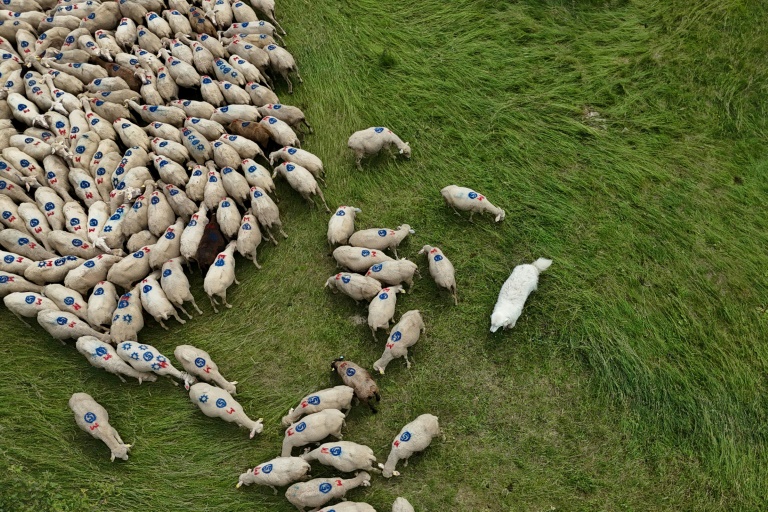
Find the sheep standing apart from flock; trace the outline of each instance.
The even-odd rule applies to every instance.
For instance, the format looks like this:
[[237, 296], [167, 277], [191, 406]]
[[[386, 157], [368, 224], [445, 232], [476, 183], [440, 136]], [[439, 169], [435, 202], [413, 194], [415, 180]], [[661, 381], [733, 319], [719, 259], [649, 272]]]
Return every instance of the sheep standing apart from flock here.
[[391, 148], [392, 144], [397, 147], [400, 154], [410, 159], [411, 154], [411, 149], [408, 142], [404, 142], [395, 134], [387, 128], [383, 127], [373, 127], [356, 132], [351, 135], [348, 141], [348, 147], [354, 152], [355, 156], [356, 165], [358, 169], [362, 169], [361, 162], [364, 157], [377, 154], [384, 148], [392, 155]]
[[132, 445], [124, 443], [117, 431], [109, 424], [109, 416], [105, 408], [96, 402], [89, 394], [83, 393], [74, 393], [69, 400], [68, 404], [75, 416], [75, 421], [80, 428], [94, 437], [102, 441], [107, 445], [111, 452], [111, 462], [118, 458], [128, 460], [128, 452]]
[[483, 195], [471, 189], [454, 185], [449, 185], [440, 190], [445, 202], [452, 207], [458, 216], [458, 210], [470, 212], [469, 220], [471, 223], [474, 213], [489, 213], [493, 215], [496, 223], [505, 219], [505, 211], [495, 206]]
[[499, 328], [510, 329], [514, 327], [521, 314], [527, 298], [537, 287], [539, 274], [550, 267], [552, 260], [540, 258], [530, 264], [517, 265], [502, 287], [491, 317], [491, 325], [490, 332], [495, 333]]
[[386, 463], [379, 466], [382, 470], [382, 475], [386, 478], [401, 475], [394, 469], [400, 460], [405, 459], [405, 466], [407, 466], [408, 460], [414, 453], [422, 451], [430, 445], [433, 438], [441, 434], [438, 419], [436, 416], [429, 414], [422, 414], [414, 420], [403, 427], [393, 441], [391, 450]]

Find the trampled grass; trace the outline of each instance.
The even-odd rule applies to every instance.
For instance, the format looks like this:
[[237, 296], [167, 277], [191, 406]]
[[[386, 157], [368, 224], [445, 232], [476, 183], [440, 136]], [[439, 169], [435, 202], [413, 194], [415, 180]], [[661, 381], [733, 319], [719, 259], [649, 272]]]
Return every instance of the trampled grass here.
[[[416, 364], [409, 372], [397, 361], [380, 380], [384, 400], [378, 416], [357, 407], [349, 417], [345, 438], [371, 445], [382, 462], [399, 427], [423, 412], [438, 414], [446, 434], [391, 481], [374, 475], [372, 487], [347, 495], [388, 511], [395, 496], [404, 495], [420, 510], [724, 510], [765, 508], [767, 275], [764, 156], [767, 34], [763, 28], [768, 8], [757, 2], [718, 1], [686, 2], [469, 1], [282, 0], [277, 9], [306, 81], [291, 98], [282, 91], [282, 101], [302, 107], [317, 130], [304, 145], [326, 162], [328, 203], [361, 206], [360, 227], [412, 225], [417, 232], [398, 251], [427, 268], [417, 252], [424, 243], [440, 246], [457, 267], [459, 307], [426, 276], [398, 303], [398, 314], [418, 307], [429, 329], [413, 352]], [[70, 345], [65, 347], [3, 313], [1, 354], [5, 376], [0, 383], [1, 510], [292, 510], [283, 497], [263, 488], [234, 489], [239, 472], [280, 453], [280, 416], [307, 391], [332, 384], [329, 362], [340, 354], [369, 367], [383, 349], [355, 319], [364, 309], [321, 288], [335, 269], [325, 242], [326, 214], [308, 208], [283, 182], [278, 189], [288, 241], [260, 251], [261, 271], [238, 259], [240, 286], [230, 289], [234, 309], [214, 316], [197, 277], [192, 286], [206, 315], [168, 332], [151, 323], [141, 337], [170, 355], [177, 344], [190, 343], [209, 350], [227, 377], [240, 381], [238, 399], [253, 417], [265, 417], [265, 433], [249, 442], [246, 431], [203, 416], [180, 388], [166, 381], [138, 386], [91, 368]], [[487, 322], [499, 287], [514, 266], [542, 256], [554, 259], [513, 332], [490, 336]], [[65, 403], [74, 391], [87, 391], [109, 409], [111, 422], [134, 447], [130, 461], [109, 463], [107, 448], [78, 430]], [[385, 124], [411, 143], [415, 155], [410, 162], [377, 158], [357, 172], [345, 144], [350, 132]], [[485, 217], [470, 224], [444, 206], [438, 190], [450, 182], [475, 187], [508, 211], [500, 226]]]

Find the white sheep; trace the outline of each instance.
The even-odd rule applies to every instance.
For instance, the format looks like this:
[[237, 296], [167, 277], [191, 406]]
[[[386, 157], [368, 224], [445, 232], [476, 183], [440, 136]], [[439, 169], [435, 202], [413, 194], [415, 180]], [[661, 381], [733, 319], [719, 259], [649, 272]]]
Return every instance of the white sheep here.
[[380, 329], [389, 329], [389, 325], [395, 313], [397, 299], [396, 297], [397, 293], [404, 293], [404, 288], [400, 285], [382, 288], [381, 292], [370, 301], [369, 306], [368, 318], [367, 321], [372, 333], [374, 340], [376, 340], [376, 330]]
[[389, 249], [393, 251], [396, 258], [397, 256], [397, 246], [410, 234], [416, 233], [408, 224], [403, 224], [395, 230], [383, 228], [375, 228], [357, 231], [349, 237], [349, 246], [364, 247], [381, 250]]
[[295, 163], [305, 168], [324, 183], [323, 178], [325, 174], [324, 166], [320, 158], [308, 151], [290, 146], [285, 146], [280, 149], [269, 154], [270, 165], [274, 165], [278, 159], [288, 162]]
[[276, 226], [279, 232], [285, 239], [289, 237], [283, 230], [279, 215], [279, 209], [275, 203], [266, 193], [264, 189], [258, 186], [252, 186], [250, 190], [251, 210], [259, 222], [264, 228], [270, 240], [277, 246], [277, 242], [271, 232], [271, 227]]
[[127, 340], [137, 340], [139, 331], [143, 329], [144, 325], [142, 305], [140, 299], [140, 291], [138, 283], [134, 288], [123, 294], [119, 299], [117, 307], [113, 314], [110, 332], [115, 342], [119, 342]]
[[228, 422], [234, 422], [239, 426], [244, 427], [250, 430], [250, 438], [253, 438], [257, 433], [261, 433], [263, 429], [262, 417], [255, 421], [251, 420], [244, 412], [242, 406], [226, 391], [220, 388], [204, 383], [198, 383], [190, 387], [189, 393], [191, 401], [200, 408], [203, 413], [209, 417], [218, 417]]
[[337, 409], [327, 409], [305, 416], [300, 422], [294, 423], [286, 430], [282, 448], [282, 456], [286, 457], [291, 455], [292, 448], [303, 446], [307, 444], [320, 441], [330, 435], [342, 440], [341, 428], [345, 425], [345, 414]]
[[336, 504], [321, 508], [316, 512], [376, 512], [376, 509], [367, 503], [361, 502], [343, 501]]
[[402, 497], [398, 497], [394, 502], [392, 508], [392, 512], [415, 512], [414, 508], [406, 499]]
[[411, 149], [408, 142], [404, 142], [395, 134], [387, 128], [383, 127], [373, 127], [356, 132], [351, 135], [348, 141], [348, 147], [354, 151], [357, 169], [362, 169], [361, 162], [365, 156], [377, 154], [383, 149], [387, 149], [391, 155], [391, 146], [394, 145], [398, 148], [400, 154], [409, 159], [411, 155]]
[[64, 280], [64, 285], [85, 295], [88, 291], [99, 283], [106, 280], [108, 273], [112, 266], [124, 258], [120, 256], [108, 254], [100, 254], [90, 259], [85, 261], [79, 266], [69, 271]]
[[436, 416], [429, 414], [422, 414], [414, 420], [403, 427], [393, 441], [391, 451], [385, 464], [378, 465], [382, 470], [382, 476], [389, 478], [393, 476], [399, 476], [399, 472], [395, 471], [395, 468], [400, 459], [405, 459], [405, 466], [407, 466], [408, 458], [417, 452], [423, 451], [430, 445], [433, 438], [441, 434], [438, 419]]
[[[178, 345], [174, 351], [174, 355], [181, 363], [187, 373], [205, 381], [212, 382], [232, 395], [236, 394], [236, 387], [237, 381], [228, 382], [221, 374], [216, 364], [207, 352], [191, 345]], [[185, 388], [189, 389], [189, 382], [185, 380]]]
[[112, 315], [117, 306], [119, 296], [114, 285], [110, 282], [106, 281], [100, 281], [95, 287], [88, 300], [88, 308], [87, 319], [90, 324], [94, 326], [111, 325]]
[[216, 213], [216, 219], [223, 234], [229, 239], [234, 239], [238, 232], [242, 219], [234, 200], [229, 197], [224, 197], [219, 201]]
[[313, 199], [313, 195], [319, 196], [325, 208], [327, 213], [331, 213], [328, 207], [323, 194], [314, 176], [305, 168], [297, 164], [284, 162], [275, 168], [272, 177], [276, 177], [279, 174], [284, 177], [291, 187], [298, 192], [310, 205], [314, 205]]
[[330, 500], [340, 498], [344, 499], [346, 492], [357, 487], [361, 486], [365, 487], [370, 486], [370, 475], [365, 471], [358, 473], [353, 479], [342, 479], [337, 477], [329, 478], [320, 478], [301, 483], [295, 484], [288, 488], [285, 495], [288, 500], [302, 512], [304, 511], [305, 507], [312, 507], [312, 510], [317, 510]]
[[140, 385], [143, 381], [154, 382], [158, 378], [153, 373], [137, 371], [120, 358], [116, 351], [111, 345], [91, 336], [82, 336], [77, 339], [76, 346], [77, 350], [85, 357], [92, 366], [103, 369], [108, 372], [118, 376], [122, 382], [126, 382], [122, 375], [138, 379]]
[[191, 319], [192, 317], [185, 309], [182, 304], [186, 301], [190, 301], [197, 312], [201, 315], [204, 314], [197, 305], [193, 296], [190, 290], [190, 283], [183, 270], [181, 257], [176, 257], [165, 262], [162, 267], [162, 271], [160, 281], [161, 286], [168, 299], [174, 306], [178, 308]]
[[[329, 221], [327, 235], [328, 242], [331, 247], [338, 244], [346, 244], [349, 238], [354, 232], [354, 225], [356, 214], [361, 213], [362, 209], [350, 206], [339, 206], [336, 211], [331, 217]], [[269, 156], [272, 157], [274, 153]]]
[[333, 256], [339, 266], [358, 273], [365, 272], [373, 265], [387, 261], [395, 261], [381, 250], [370, 249], [363, 247], [354, 247], [347, 245], [342, 245], [333, 250]]
[[378, 471], [376, 457], [370, 447], [347, 441], [337, 441], [323, 444], [311, 451], [307, 450], [301, 457], [306, 461], [310, 462], [316, 460], [324, 465], [332, 467], [342, 472], [352, 472], [360, 470], [369, 471]]
[[440, 287], [445, 288], [450, 291], [454, 299], [455, 305], [458, 305], [458, 300], [454, 266], [444, 255], [441, 249], [437, 247], [433, 247], [425, 244], [418, 254], [427, 254], [430, 273], [436, 284]]
[[64, 345], [64, 340], [72, 338], [74, 339], [87, 335], [94, 336], [104, 341], [111, 341], [110, 334], [103, 334], [96, 331], [86, 322], [78, 318], [73, 314], [58, 310], [41, 310], [37, 316], [38, 323], [53, 337], [60, 340]]
[[195, 378], [175, 368], [170, 362], [168, 358], [152, 345], [142, 344], [135, 341], [125, 341], [117, 344], [116, 351], [120, 358], [129, 364], [136, 370], [142, 372], [152, 372], [160, 376], [172, 377], [181, 381], [188, 382], [196, 382]]
[[505, 211], [491, 204], [485, 196], [471, 189], [454, 185], [450, 185], [441, 189], [441, 193], [447, 204], [451, 206], [456, 214], [459, 215], [457, 210], [470, 211], [469, 221], [471, 222], [474, 213], [483, 213], [488, 212], [495, 216], [495, 222], [499, 222], [505, 219]]
[[174, 306], [167, 298], [158, 279], [162, 273], [158, 270], [149, 275], [140, 282], [140, 299], [143, 307], [166, 331], [168, 328], [163, 322], [163, 320], [168, 320], [171, 316], [177, 320], [181, 325], [187, 322], [180, 318]]
[[207, 208], [205, 204], [201, 204], [197, 213], [193, 214], [190, 219], [181, 235], [180, 248], [181, 255], [188, 263], [194, 260], [201, 240], [203, 236], [206, 224], [208, 223]]
[[154, 245], [150, 246], [145, 246], [112, 265], [107, 274], [107, 280], [125, 289], [130, 289], [133, 284], [140, 280], [150, 272], [149, 255], [154, 248]]
[[301, 399], [298, 406], [290, 409], [287, 415], [282, 418], [282, 426], [287, 427], [291, 424], [298, 421], [301, 417], [307, 414], [312, 414], [323, 410], [330, 409], [346, 410], [346, 414], [351, 410], [354, 393], [354, 389], [345, 385], [342, 385], [318, 391], [306, 396]]
[[368, 270], [365, 275], [373, 278], [385, 285], [397, 285], [403, 283], [408, 285], [412, 290], [414, 273], [418, 273], [418, 268], [416, 264], [404, 258], [399, 260], [382, 262], [372, 265]]
[[62, 281], [66, 277], [67, 273], [82, 264], [85, 260], [71, 255], [68, 256], [45, 260], [40, 261], [26, 269], [24, 276], [27, 279], [38, 284], [54, 283]]
[[257, 260], [257, 248], [262, 241], [262, 236], [256, 220], [249, 209], [243, 216], [240, 227], [237, 234], [236, 243], [237, 250], [242, 256], [253, 261], [257, 268], [261, 270], [261, 266]]
[[149, 260], [150, 268], [155, 269], [162, 267], [163, 263], [169, 259], [180, 256], [181, 235], [185, 227], [183, 219], [180, 216], [173, 225], [168, 226], [162, 236], [160, 236], [149, 254]]
[[278, 457], [258, 465], [252, 469], [249, 469], [240, 475], [236, 487], [253, 484], [270, 486], [277, 495], [276, 487], [288, 485], [302, 479], [310, 472], [311, 468], [310, 464], [299, 457]]
[[334, 293], [340, 291], [352, 298], [357, 302], [364, 300], [369, 301], [381, 291], [381, 284], [377, 280], [354, 273], [339, 273], [334, 276], [330, 276], [325, 283], [325, 287], [330, 287]]
[[540, 258], [531, 264], [524, 264], [516, 266], [511, 274], [504, 283], [501, 289], [491, 317], [491, 325], [490, 332], [495, 333], [499, 328], [510, 329], [514, 327], [521, 314], [527, 298], [537, 287], [539, 274], [550, 267], [552, 260]]
[[405, 357], [407, 368], [410, 368], [411, 363], [408, 359], [408, 348], [414, 345], [418, 340], [421, 333], [425, 332], [425, 326], [422, 316], [418, 310], [412, 310], [403, 314], [400, 320], [392, 329], [381, 358], [374, 363], [374, 369], [383, 375], [386, 367], [394, 358]]
[[77, 425], [84, 431], [105, 443], [111, 451], [111, 462], [118, 458], [124, 460], [128, 460], [128, 452], [132, 445], [124, 443], [117, 431], [109, 424], [109, 416], [105, 408], [96, 402], [89, 394], [83, 393], [74, 393], [68, 401], [69, 408], [73, 411]]
[[234, 252], [236, 245], [236, 241], [232, 241], [227, 246], [224, 251], [218, 254], [215, 261], [206, 274], [204, 281], [204, 288], [210, 299], [214, 312], [219, 312], [215, 305], [220, 304], [215, 300], [214, 296], [220, 296], [224, 306], [228, 308], [233, 306], [226, 301], [226, 294], [227, 290], [233, 283], [240, 284], [235, 275], [235, 263]]
[[58, 310], [58, 306], [51, 300], [38, 293], [32, 292], [15, 292], [7, 295], [2, 299], [7, 309], [16, 315], [25, 325], [30, 326], [27, 322], [23, 320], [23, 317], [31, 318], [36, 317], [39, 312], [43, 310]]

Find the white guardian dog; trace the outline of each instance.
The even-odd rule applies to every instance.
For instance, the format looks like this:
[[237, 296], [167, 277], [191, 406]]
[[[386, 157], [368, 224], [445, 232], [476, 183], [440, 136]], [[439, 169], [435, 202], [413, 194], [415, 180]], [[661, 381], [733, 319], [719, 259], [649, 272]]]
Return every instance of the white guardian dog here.
[[516, 266], [511, 274], [502, 287], [491, 317], [491, 326], [490, 330], [493, 334], [500, 328], [513, 328], [521, 314], [525, 303], [528, 297], [537, 287], [539, 274], [550, 267], [552, 260], [540, 258], [531, 264], [524, 264]]

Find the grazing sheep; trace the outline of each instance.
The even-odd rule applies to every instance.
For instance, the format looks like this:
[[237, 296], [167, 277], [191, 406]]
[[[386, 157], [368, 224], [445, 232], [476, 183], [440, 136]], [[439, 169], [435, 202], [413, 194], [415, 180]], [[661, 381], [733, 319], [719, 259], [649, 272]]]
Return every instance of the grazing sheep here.
[[259, 222], [264, 228], [270, 240], [277, 246], [277, 241], [271, 233], [271, 228], [276, 225], [280, 233], [285, 238], [289, 237], [284, 231], [279, 216], [279, 209], [272, 199], [267, 195], [264, 189], [258, 186], [252, 186], [250, 190], [251, 206], [251, 210]]
[[354, 151], [357, 169], [362, 169], [361, 162], [365, 156], [377, 154], [383, 149], [387, 149], [391, 153], [391, 146], [394, 145], [398, 148], [399, 152], [407, 158], [411, 157], [411, 149], [408, 142], [404, 142], [390, 130], [384, 127], [372, 127], [365, 130], [358, 131], [351, 135], [348, 141], [348, 147]]
[[349, 238], [354, 232], [354, 223], [357, 213], [361, 213], [361, 209], [349, 206], [340, 206], [332, 216], [329, 221], [327, 236], [328, 242], [331, 247], [338, 244], [346, 244]]
[[169, 301], [191, 319], [192, 317], [185, 309], [182, 304], [186, 301], [190, 301], [197, 312], [201, 315], [204, 314], [197, 305], [193, 296], [190, 290], [190, 283], [183, 270], [181, 257], [177, 257], [168, 260], [163, 264], [160, 282], [162, 289]]
[[329, 277], [325, 283], [325, 287], [330, 287], [334, 293], [340, 291], [352, 298], [357, 302], [364, 300], [369, 301], [381, 291], [381, 286], [380, 282], [374, 279], [354, 273], [339, 273], [334, 276]]
[[342, 498], [343, 499], [347, 491], [361, 486], [365, 487], [370, 486], [370, 475], [365, 471], [358, 473], [353, 479], [343, 479], [335, 477], [331, 478], [320, 478], [301, 483], [295, 484], [288, 488], [285, 494], [287, 499], [302, 512], [304, 511], [305, 507], [312, 507], [313, 510], [317, 510], [332, 499]]
[[236, 487], [253, 484], [270, 486], [277, 495], [276, 487], [281, 486], [289, 485], [304, 478], [311, 471], [311, 465], [299, 457], [277, 457], [248, 470], [240, 475]]
[[400, 357], [405, 357], [407, 368], [411, 368], [411, 363], [408, 359], [408, 347], [412, 346], [418, 341], [420, 334], [425, 332], [425, 326], [422, 316], [418, 310], [411, 310], [402, 315], [401, 319], [392, 329], [381, 358], [375, 362], [373, 366], [376, 371], [383, 375], [386, 367], [393, 359]]
[[125, 341], [117, 344], [116, 352], [122, 360], [126, 362], [139, 372], [152, 372], [158, 375], [172, 377], [185, 382], [196, 382], [195, 378], [175, 368], [163, 354], [157, 349], [151, 345], [141, 344], [135, 341]]
[[37, 321], [53, 338], [60, 340], [64, 345], [64, 340], [72, 338], [75, 339], [81, 336], [93, 336], [108, 343], [111, 339], [110, 335], [100, 333], [91, 328], [88, 324], [70, 313], [58, 310], [40, 310], [37, 315]]
[[427, 245], [424, 245], [418, 254], [427, 254], [430, 273], [435, 282], [439, 287], [446, 288], [453, 296], [455, 304], [458, 305], [458, 300], [454, 266], [444, 255], [441, 249]]
[[368, 471], [378, 471], [376, 457], [370, 447], [347, 441], [335, 441], [337, 442], [326, 443], [311, 451], [307, 450], [301, 457], [306, 461], [310, 462], [316, 460], [324, 465], [332, 467], [342, 472], [352, 472], [361, 470]]
[[227, 290], [232, 283], [239, 284], [235, 276], [235, 263], [234, 252], [236, 245], [236, 241], [231, 241], [226, 248], [216, 256], [216, 260], [207, 272], [204, 281], [204, 288], [210, 299], [214, 312], [218, 313], [216, 306], [218, 303], [213, 296], [221, 297], [223, 305], [229, 309], [233, 306], [226, 301], [226, 294]]
[[373, 265], [387, 261], [394, 261], [392, 257], [387, 256], [383, 251], [366, 248], [354, 247], [348, 245], [344, 245], [336, 248], [333, 252], [333, 256], [336, 261], [338, 266], [349, 269], [354, 272], [365, 272]]
[[391, 249], [397, 259], [397, 248], [402, 241], [410, 234], [416, 233], [407, 223], [397, 227], [397, 230], [393, 230], [384, 228], [375, 228], [357, 231], [349, 237], [349, 245], [356, 247], [363, 247], [380, 250]]
[[[236, 387], [237, 381], [229, 382], [221, 375], [216, 364], [208, 353], [203, 350], [190, 345], [179, 345], [174, 351], [174, 355], [181, 363], [187, 373], [202, 380], [213, 383], [233, 395], [236, 394]], [[189, 389], [191, 381], [185, 380], [185, 389]]]
[[371, 300], [369, 306], [368, 319], [367, 321], [372, 333], [374, 339], [376, 342], [376, 330], [381, 329], [389, 329], [390, 322], [394, 316], [397, 299], [396, 298], [396, 293], [404, 293], [404, 288], [400, 285], [383, 288], [379, 294]]
[[319, 196], [325, 208], [327, 213], [331, 213], [326, 203], [323, 193], [313, 175], [306, 169], [298, 164], [288, 163], [283, 163], [275, 168], [272, 177], [274, 178], [279, 173], [286, 179], [291, 187], [298, 192], [310, 205], [314, 205], [313, 199], [313, 195]]
[[128, 452], [133, 445], [124, 443], [117, 431], [109, 424], [109, 416], [105, 408], [99, 404], [87, 393], [74, 393], [69, 400], [68, 404], [75, 416], [75, 420], [77, 424], [82, 430], [105, 443], [111, 451], [111, 462], [118, 458], [124, 460], [128, 460]]
[[505, 211], [495, 206], [489, 202], [485, 196], [471, 189], [454, 185], [450, 185], [441, 189], [441, 193], [447, 204], [451, 206], [456, 214], [459, 215], [457, 210], [470, 211], [469, 221], [472, 222], [473, 213], [483, 213], [488, 212], [495, 216], [495, 222], [499, 222], [505, 219]]
[[144, 324], [140, 294], [139, 285], [136, 285], [133, 289], [123, 294], [119, 299], [117, 307], [113, 313], [112, 321], [110, 332], [113, 339], [116, 343], [128, 340], [137, 340], [139, 331], [143, 330]]
[[204, 383], [198, 383], [190, 387], [189, 393], [191, 401], [200, 408], [203, 413], [209, 417], [218, 417], [228, 422], [233, 422], [240, 426], [250, 430], [250, 438], [252, 439], [257, 433], [261, 433], [263, 429], [262, 417], [255, 421], [251, 420], [244, 412], [242, 406], [226, 391], [217, 387]]
[[282, 417], [282, 426], [287, 428], [290, 424], [299, 420], [302, 416], [328, 409], [346, 410], [346, 415], [351, 409], [351, 404], [354, 394], [354, 390], [348, 386], [344, 385], [340, 385], [315, 392], [302, 398], [296, 408], [291, 408], [286, 416]]
[[158, 378], [152, 373], [137, 371], [120, 358], [115, 350], [110, 344], [103, 342], [92, 336], [82, 336], [77, 339], [76, 346], [77, 350], [85, 357], [92, 366], [103, 369], [108, 372], [117, 375], [123, 383], [127, 381], [122, 376], [132, 377], [138, 379], [140, 385], [143, 381], [154, 382]]
[[490, 332], [494, 333], [500, 328], [509, 329], [513, 328], [521, 314], [527, 298], [537, 287], [539, 274], [550, 267], [552, 260], [540, 258], [531, 264], [524, 264], [516, 266], [510, 276], [503, 284], [491, 317], [491, 325]]
[[313, 133], [313, 129], [307, 122], [304, 113], [298, 108], [294, 106], [280, 104], [278, 103], [269, 103], [258, 108], [259, 113], [263, 116], [272, 116], [284, 122], [293, 128], [300, 130], [302, 124], [306, 126], [310, 133]]
[[88, 310], [87, 319], [90, 324], [94, 326], [107, 326], [111, 324], [113, 311], [116, 309], [119, 297], [113, 283], [106, 281], [99, 281], [96, 285], [88, 300]]
[[318, 179], [324, 182], [325, 171], [321, 160], [313, 154], [305, 150], [289, 146], [286, 146], [269, 154], [270, 165], [274, 165], [277, 160], [281, 159], [286, 162], [294, 163], [300, 165], [305, 168], [310, 172]]
[[327, 409], [305, 416], [300, 422], [291, 424], [286, 430], [282, 448], [282, 457], [287, 457], [291, 455], [292, 448], [303, 446], [307, 444], [320, 441], [330, 435], [338, 439], [342, 439], [341, 429], [345, 424], [345, 414], [337, 409]]
[[162, 289], [161, 284], [157, 281], [160, 276], [160, 271], [158, 270], [149, 275], [141, 281], [140, 290], [141, 290], [140, 299], [143, 307], [166, 331], [168, 328], [162, 321], [167, 320], [172, 316], [181, 324], [186, 324], [185, 320], [181, 319], [173, 305], [168, 299]]
[[46, 309], [53, 310], [59, 309], [54, 302], [38, 293], [32, 292], [15, 292], [7, 295], [2, 299], [7, 309], [16, 315], [23, 323], [29, 327], [29, 324], [21, 317], [28, 317], [26, 318], [36, 317], [39, 312]]
[[372, 265], [365, 275], [373, 278], [385, 285], [397, 285], [405, 282], [412, 290], [413, 284], [413, 275], [418, 272], [418, 268], [416, 264], [404, 258], [399, 260], [382, 262]]
[[437, 417], [430, 414], [422, 414], [414, 420], [403, 427], [393, 442], [390, 454], [385, 464], [378, 465], [382, 470], [382, 475], [386, 478], [399, 475], [395, 468], [399, 460], [405, 459], [405, 466], [407, 466], [408, 458], [417, 452], [424, 451], [430, 444], [432, 439], [441, 433]]
[[373, 413], [378, 412], [372, 403], [374, 398], [379, 403], [381, 399], [378, 386], [368, 371], [353, 362], [347, 361], [342, 357], [334, 360], [331, 365], [331, 370], [337, 372], [342, 379], [345, 385], [352, 387], [355, 391], [355, 395], [360, 402], [367, 404]]
[[392, 512], [415, 512], [414, 508], [406, 499], [402, 497], [398, 497], [394, 502], [392, 508]]
[[239, 253], [244, 257], [253, 261], [257, 268], [261, 270], [261, 266], [257, 260], [257, 248], [262, 240], [261, 232], [256, 222], [255, 218], [251, 213], [249, 209], [243, 217], [236, 238], [236, 246]]

